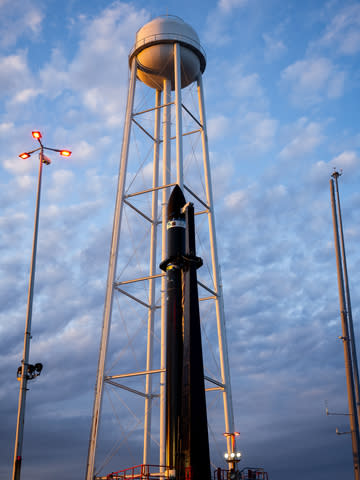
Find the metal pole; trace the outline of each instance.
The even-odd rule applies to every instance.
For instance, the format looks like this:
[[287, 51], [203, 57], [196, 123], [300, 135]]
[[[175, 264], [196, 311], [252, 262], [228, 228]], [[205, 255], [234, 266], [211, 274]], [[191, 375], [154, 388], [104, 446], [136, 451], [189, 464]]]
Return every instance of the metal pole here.
[[17, 422], [14, 455], [12, 480], [20, 480], [22, 457], [22, 450], [24, 429], [25, 407], [27, 387], [27, 381], [30, 347], [33, 298], [35, 275], [38, 232], [40, 203], [42, 174], [43, 156], [43, 147], [41, 146], [39, 157], [39, 167], [35, 214], [33, 240], [29, 282], [28, 292], [27, 309], [25, 328], [23, 354], [19, 396]]
[[337, 208], [339, 223], [340, 242], [343, 264], [343, 270], [346, 302], [347, 306], [348, 323], [350, 334], [350, 339], [352, 363], [354, 378], [354, 384], [358, 419], [360, 419], [360, 402], [359, 379], [357, 355], [355, 341], [354, 329], [352, 315], [352, 310], [348, 277], [346, 256], [342, 220], [340, 197], [338, 185], [338, 178], [340, 175], [337, 171], [332, 176], [335, 180], [335, 187], [337, 203]]
[[113, 299], [114, 283], [117, 262], [119, 238], [123, 203], [129, 146], [136, 79], [136, 59], [133, 58], [131, 66], [131, 74], [128, 95], [122, 147], [120, 162], [120, 167], [112, 236], [105, 301], [98, 367], [92, 421], [89, 444], [86, 474], [86, 480], [93, 480], [96, 448], [102, 400], [104, 376], [107, 347], [111, 322], [111, 316]]
[[[166, 379], [165, 369], [166, 367], [166, 276], [161, 278], [161, 354], [160, 367], [163, 371], [160, 375], [160, 449], [159, 463], [162, 467], [165, 466], [165, 419]], [[168, 185], [170, 181], [170, 170], [171, 166], [170, 162], [171, 146], [170, 140], [171, 134], [171, 108], [169, 104], [171, 101], [171, 87], [170, 80], [165, 79], [163, 83], [163, 115], [163, 151], [162, 180], [163, 186]], [[166, 228], [167, 220], [167, 205], [169, 194], [167, 188], [163, 188], [162, 197], [162, 228], [161, 230], [162, 240], [161, 260], [165, 260], [167, 253], [167, 232]]]
[[[226, 332], [222, 288], [220, 276], [220, 270], [218, 262], [215, 224], [212, 191], [209, 156], [204, 97], [203, 91], [202, 76], [200, 73], [197, 80], [198, 88], [198, 94], [200, 122], [202, 124], [201, 133], [206, 190], [207, 203], [209, 208], [208, 217], [211, 252], [214, 287], [217, 296], [215, 300], [220, 360], [221, 376], [224, 387], [223, 392], [223, 396], [225, 423], [226, 432], [234, 432], [234, 420], [230, 377], [230, 373]], [[231, 439], [227, 436], [227, 448], [229, 455], [231, 452]]]
[[174, 45], [174, 64], [175, 86], [175, 100], [176, 122], [176, 161], [177, 183], [183, 190], [183, 155], [182, 122], [182, 106], [181, 83], [181, 65], [180, 44], [176, 43]]
[[353, 375], [350, 350], [349, 345], [349, 334], [347, 320], [343, 278], [341, 262], [341, 255], [339, 243], [339, 234], [334, 191], [334, 180], [330, 178], [330, 186], [332, 209], [334, 236], [335, 250], [337, 267], [338, 287], [339, 293], [340, 311], [342, 327], [342, 337], [344, 349], [344, 356], [346, 377], [349, 411], [350, 426], [351, 430], [352, 446], [354, 470], [354, 476], [355, 480], [360, 480], [360, 473], [359, 468], [360, 464], [359, 449], [359, 429], [357, 412], [355, 404], [355, 398], [353, 380]]
[[[160, 113], [161, 90], [156, 90], [155, 103], [154, 136], [155, 140], [154, 144], [153, 163], [153, 183], [152, 204], [152, 216], [150, 248], [150, 260], [149, 277], [155, 276], [157, 266], [156, 263], [157, 239], [158, 215], [158, 197], [159, 163]], [[153, 350], [154, 328], [155, 302], [155, 294], [156, 280], [153, 278], [149, 280], [149, 302], [150, 308], [148, 314], [147, 352], [147, 357], [146, 370], [149, 371], [153, 369]], [[146, 374], [146, 389], [144, 431], [144, 441], [143, 464], [149, 464], [149, 448], [151, 433], [152, 386], [152, 375]]]

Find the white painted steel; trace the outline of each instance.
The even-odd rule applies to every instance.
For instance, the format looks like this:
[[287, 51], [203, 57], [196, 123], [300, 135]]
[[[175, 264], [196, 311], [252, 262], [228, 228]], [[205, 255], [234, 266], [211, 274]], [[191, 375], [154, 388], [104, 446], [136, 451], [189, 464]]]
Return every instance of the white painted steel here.
[[86, 474], [86, 480], [93, 480], [94, 475], [95, 455], [100, 416], [101, 410], [106, 356], [111, 322], [111, 317], [114, 289], [114, 284], [118, 254], [119, 236], [122, 214], [124, 193], [131, 129], [131, 123], [135, 93], [136, 77], [136, 62], [134, 58], [131, 65], [131, 72], [128, 95], [122, 147], [115, 209], [108, 273], [103, 320], [96, 385], [91, 429]]
[[181, 83], [181, 58], [180, 47], [179, 43], [174, 43], [174, 61], [175, 83], [175, 100], [176, 122], [176, 164], [177, 182], [181, 189], [183, 189], [183, 149], [182, 126], [182, 106]]
[[[152, 212], [151, 217], [152, 222], [151, 226], [150, 241], [150, 259], [149, 276], [155, 277], [157, 267], [156, 263], [157, 243], [158, 198], [159, 166], [160, 119], [160, 113], [159, 108], [161, 101], [161, 92], [156, 89], [155, 98], [155, 120], [154, 135], [153, 172]], [[155, 292], [156, 282], [155, 278], [149, 279], [149, 302], [150, 308], [148, 314], [147, 352], [146, 370], [150, 372], [153, 368], [153, 354], [154, 332], [155, 300]], [[149, 464], [149, 447], [151, 432], [152, 389], [152, 375], [148, 374], [146, 377], [146, 395], [145, 406], [144, 429], [144, 439], [143, 464]]]
[[[166, 375], [165, 371], [166, 365], [166, 276], [161, 278], [161, 338], [160, 367], [163, 371], [160, 376], [160, 437], [159, 464], [165, 466], [165, 428], [165, 405], [166, 393], [165, 389], [166, 379]], [[165, 105], [163, 109], [163, 155], [162, 178], [163, 185], [167, 185], [170, 183], [171, 163], [171, 143], [170, 139], [171, 135], [171, 109], [170, 105], [171, 97], [171, 85], [170, 80], [165, 79], [163, 82], [163, 104]], [[166, 258], [167, 252], [167, 232], [166, 228], [167, 220], [167, 206], [169, 195], [168, 188], [164, 188], [162, 192], [162, 224], [161, 235], [162, 241], [161, 256], [162, 260]]]
[[164, 78], [172, 81], [172, 89], [174, 89], [173, 46], [176, 42], [180, 45], [182, 60], [182, 66], [183, 72], [182, 79], [182, 88], [193, 83], [196, 79], [197, 75], [205, 70], [206, 63], [205, 54], [200, 44], [198, 36], [191, 26], [178, 17], [168, 16], [158, 17], [144, 25], [136, 34], [136, 42], [130, 54], [130, 59], [136, 56], [138, 63], [138, 78], [144, 83], [152, 88], [161, 89]]
[[[200, 121], [202, 125], [201, 137], [202, 141], [203, 159], [205, 177], [206, 193], [206, 197], [208, 208], [208, 219], [210, 240], [214, 290], [217, 296], [216, 301], [215, 299], [220, 363], [222, 382], [224, 385], [223, 396], [225, 423], [226, 432], [230, 433], [234, 432], [234, 417], [233, 412], [229, 362], [226, 332], [222, 287], [220, 275], [220, 269], [218, 260], [214, 212], [213, 199], [209, 155], [206, 119], [202, 75], [199, 75], [197, 80]], [[231, 453], [231, 445], [228, 436], [228, 453]]]

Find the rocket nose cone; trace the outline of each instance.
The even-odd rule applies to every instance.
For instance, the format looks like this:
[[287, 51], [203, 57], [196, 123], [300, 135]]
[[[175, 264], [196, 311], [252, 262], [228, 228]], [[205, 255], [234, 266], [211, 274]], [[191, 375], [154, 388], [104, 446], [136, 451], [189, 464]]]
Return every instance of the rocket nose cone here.
[[173, 190], [170, 196], [168, 203], [167, 214], [168, 220], [170, 220], [176, 218], [185, 218], [185, 214], [181, 213], [181, 209], [183, 208], [186, 203], [185, 198], [181, 189], [178, 184], [176, 185]]

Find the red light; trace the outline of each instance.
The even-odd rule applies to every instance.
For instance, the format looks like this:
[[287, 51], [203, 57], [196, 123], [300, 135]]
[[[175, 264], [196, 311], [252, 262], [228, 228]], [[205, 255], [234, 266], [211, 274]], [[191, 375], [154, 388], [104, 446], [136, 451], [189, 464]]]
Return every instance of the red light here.
[[62, 150], [58, 153], [61, 153], [59, 154], [65, 157], [67, 157], [71, 156], [71, 154], [72, 152], [68, 150]]
[[25, 152], [19, 155], [19, 157], [23, 159], [26, 159], [30, 157], [30, 154]]
[[42, 138], [41, 132], [39, 131], [32, 131], [32, 135], [34, 139], [38, 139]]

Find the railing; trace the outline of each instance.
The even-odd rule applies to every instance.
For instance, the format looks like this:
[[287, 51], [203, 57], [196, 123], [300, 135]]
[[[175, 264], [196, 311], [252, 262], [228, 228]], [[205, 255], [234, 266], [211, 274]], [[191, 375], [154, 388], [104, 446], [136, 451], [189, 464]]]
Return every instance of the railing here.
[[240, 471], [234, 471], [224, 470], [220, 468], [214, 471], [214, 480], [268, 480], [268, 473], [261, 468], [245, 468]]
[[174, 41], [178, 41], [187, 45], [194, 48], [200, 52], [203, 58], [204, 63], [206, 63], [206, 56], [205, 51], [198, 41], [192, 37], [183, 34], [177, 33], [166, 33], [162, 32], [160, 33], [152, 34], [138, 40], [136, 42], [129, 54], [130, 59], [141, 47], [150, 45], [153, 43], [173, 43]]
[[[129, 468], [111, 473], [104, 477], [95, 477], [99, 480], [133, 480], [137, 479], [142, 480], [160, 480], [166, 478], [168, 478], [167, 473], [169, 469], [166, 466], [142, 464], [135, 466]], [[261, 468], [255, 468], [245, 468], [240, 471], [230, 471], [219, 468], [214, 471], [213, 480], [268, 480], [268, 473]], [[185, 480], [191, 480], [192, 477], [191, 472], [191, 468], [187, 468], [185, 474]]]
[[[105, 477], [100, 477], [109, 480], [131, 480], [136, 479], [145, 480], [149, 479], [156, 480], [166, 478], [166, 467], [162, 467], [158, 465], [152, 465], [142, 464], [122, 470], [110, 473]], [[165, 470], [161, 473], [160, 470]]]

